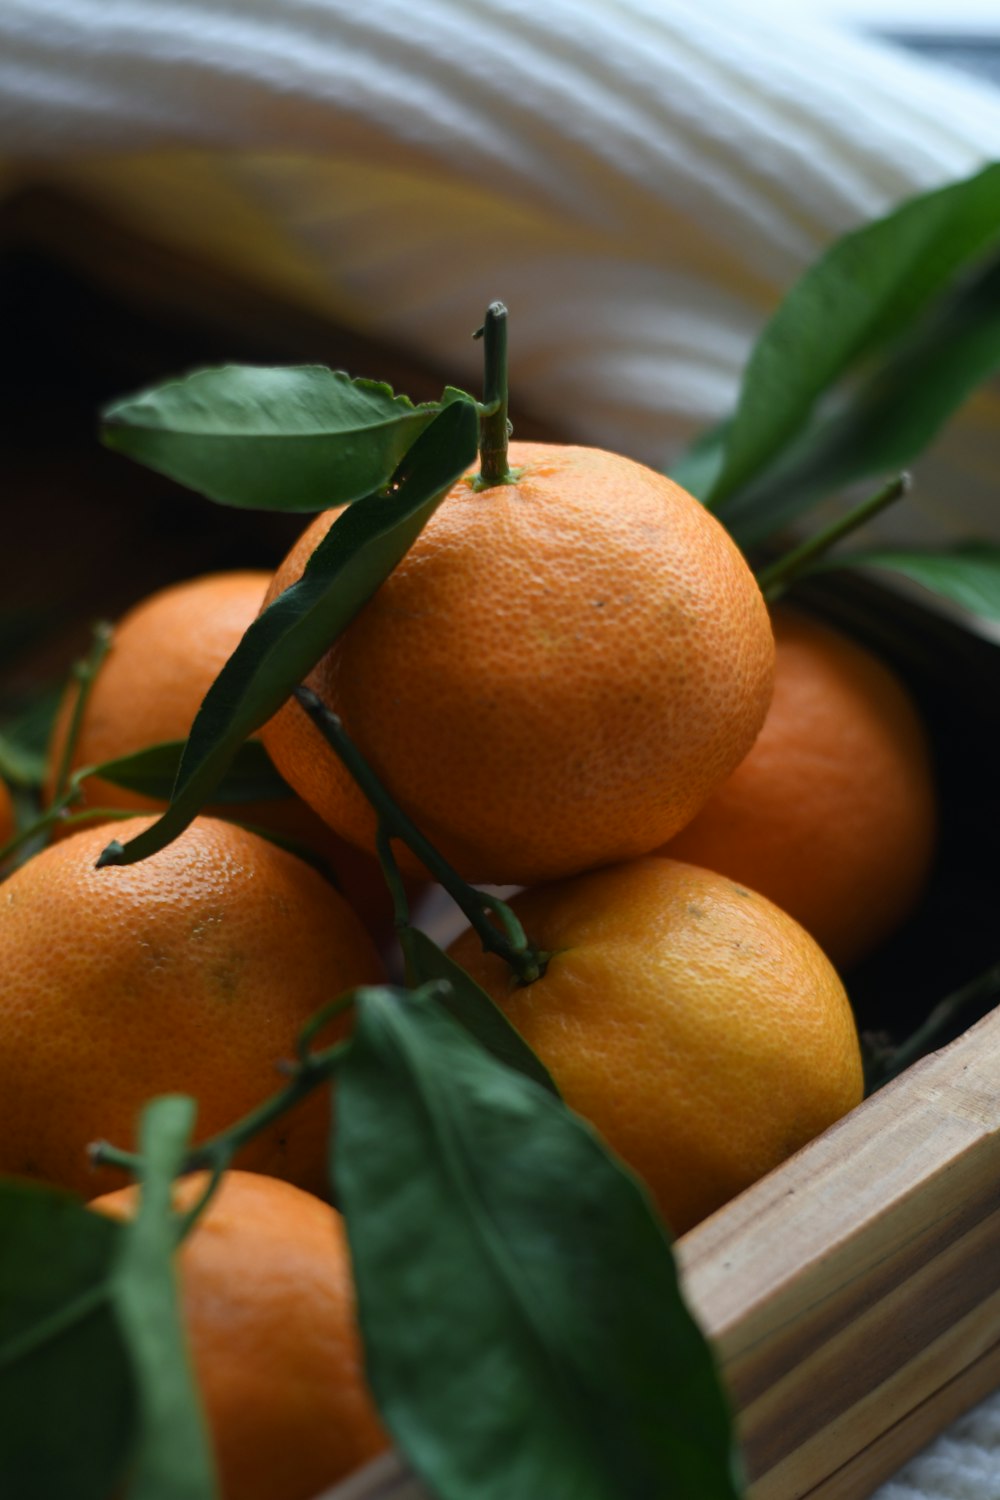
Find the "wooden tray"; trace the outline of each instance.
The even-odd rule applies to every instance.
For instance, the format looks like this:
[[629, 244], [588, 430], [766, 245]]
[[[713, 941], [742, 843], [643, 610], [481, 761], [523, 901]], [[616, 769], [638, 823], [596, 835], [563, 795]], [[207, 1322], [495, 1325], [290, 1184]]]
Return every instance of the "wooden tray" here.
[[[986, 1016], [942, 1051], [916, 1065], [805, 1150], [682, 1239], [677, 1250], [690, 1303], [714, 1343], [737, 1408], [754, 1500], [861, 1500], [949, 1422], [1000, 1382], [1000, 1022], [1000, 1013]], [[225, 359], [271, 362], [315, 359], [391, 380], [417, 398], [437, 394], [442, 375], [294, 308], [279, 308], [209, 268], [188, 265], [59, 196], [33, 192], [0, 213], [0, 295], [11, 345], [22, 353], [18, 370], [8, 361], [0, 407], [8, 485], [5, 608], [30, 613], [40, 594], [63, 605], [39, 616], [29, 642], [0, 643], [0, 687], [6, 700], [64, 671], [95, 614], [114, 615], [156, 586], [210, 567], [268, 566], [301, 527], [301, 518], [225, 513], [99, 449], [93, 432], [99, 402], [170, 372]], [[877, 646], [912, 683], [931, 727], [937, 749], [945, 828], [936, 876], [924, 905], [907, 930], [847, 980], [865, 1026], [905, 1033], [939, 998], [1000, 959], [1000, 875], [986, 830], [1000, 827], [1000, 796], [993, 765], [1000, 724], [997, 647], [930, 612], [860, 582], [814, 587], [809, 602]], [[423, 1493], [391, 1454], [329, 1494], [340, 1500], [408, 1500]], [[518, 412], [521, 436], [556, 436]]]

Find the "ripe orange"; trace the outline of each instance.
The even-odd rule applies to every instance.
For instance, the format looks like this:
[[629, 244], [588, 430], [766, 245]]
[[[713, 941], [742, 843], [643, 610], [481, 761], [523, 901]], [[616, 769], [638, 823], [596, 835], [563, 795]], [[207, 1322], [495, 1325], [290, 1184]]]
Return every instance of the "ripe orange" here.
[[[198, 1138], [224, 1128], [281, 1086], [275, 1064], [291, 1055], [301, 1025], [314, 1011], [348, 987], [381, 980], [381, 967], [370, 938], [343, 899], [312, 867], [252, 834], [221, 821], [199, 818], [177, 841], [141, 864], [96, 870], [95, 863], [109, 836], [106, 826], [88, 829], [47, 848], [21, 867], [0, 888], [0, 1101], [0, 1172], [36, 1177], [92, 1195], [115, 1181], [110, 1168], [94, 1173], [84, 1151], [96, 1137], [131, 1147], [140, 1106], [163, 1091], [190, 1093], [199, 1101]], [[250, 1145], [239, 1164], [323, 1191], [329, 1109], [318, 1094]], [[149, 825], [149, 818], [118, 825], [125, 840]]]
[[644, 1179], [669, 1226], [680, 1234], [774, 1167], [861, 1101], [863, 1087], [860, 1050], [850, 1006], [837, 974], [810, 935], [773, 904], [722, 876], [674, 861], [646, 858], [522, 893], [511, 901], [531, 941], [552, 955], [542, 978], [520, 987], [501, 959], [483, 953], [471, 930], [458, 938], [450, 953], [489, 992], [549, 1068], [568, 1105], [594, 1124], [614, 1150]]
[[[271, 574], [248, 570], [204, 575], [163, 589], [136, 604], [115, 627], [111, 648], [91, 689], [72, 758], [71, 771], [129, 755], [161, 742], [185, 739], [205, 694], [259, 611]], [[217, 806], [210, 813], [298, 841], [326, 861], [339, 888], [378, 937], [391, 929], [391, 904], [377, 863], [338, 838], [297, 796], [260, 802]], [[141, 811], [161, 810], [164, 804], [95, 776], [83, 784], [83, 800], [72, 809], [105, 808]], [[50, 745], [48, 794], [51, 799], [77, 695], [72, 683], [64, 696]]]
[[[622, 457], [586, 448], [513, 443], [509, 461], [523, 472], [517, 482], [477, 492], [469, 475], [457, 483], [406, 557], [310, 675], [310, 684], [335, 712], [400, 804], [468, 879], [525, 885], [651, 850], [682, 826], [745, 754], [760, 728], [771, 692], [773, 645], [766, 608], [743, 558], [721, 526], [689, 495], [663, 476]], [[264, 742], [285, 778], [337, 831], [362, 847], [372, 847], [375, 817], [301, 708], [290, 703], [261, 731]], [[328, 512], [309, 527], [276, 574], [269, 599], [293, 583], [335, 516]]]
[[749, 754], [688, 827], [660, 852], [720, 871], [770, 897], [805, 926], [839, 967], [848, 967], [878, 945], [909, 913], [925, 884], [935, 843], [936, 801], [928, 740], [907, 689], [884, 664], [852, 639], [801, 613], [780, 607], [773, 616], [777, 650], [774, 698], [761, 734]]
[[[311, 1500], [388, 1445], [364, 1381], [348, 1249], [340, 1215], [317, 1199], [283, 1182], [235, 1171], [228, 1174], [178, 1254], [183, 1314], [225, 1500]], [[127, 1187], [95, 1201], [92, 1207], [112, 1217], [127, 1218], [135, 1211], [136, 1190]], [[176, 1184], [176, 1207], [189, 1208], [205, 1189], [206, 1177], [197, 1174]]]

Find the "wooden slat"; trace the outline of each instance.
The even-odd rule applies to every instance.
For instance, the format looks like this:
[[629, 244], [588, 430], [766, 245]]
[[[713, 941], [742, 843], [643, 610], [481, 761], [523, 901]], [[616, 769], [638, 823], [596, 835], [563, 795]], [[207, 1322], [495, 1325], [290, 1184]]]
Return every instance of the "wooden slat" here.
[[859, 1500], [999, 1378], [1000, 1300], [996, 1277], [1000, 1243], [1000, 1014], [986, 1018], [948, 1048], [916, 1065], [785, 1165], [683, 1239], [678, 1247], [687, 1295], [705, 1331], [713, 1340], [738, 1411], [754, 1500]]
[[[1000, 1013], [993, 1013], [948, 1047], [917, 1064], [783, 1166], [680, 1240], [677, 1248], [687, 1299], [714, 1344], [737, 1411], [753, 1500], [862, 1500], [943, 1428], [1000, 1383]], [[329, 1495], [328, 1500], [420, 1500], [424, 1493], [390, 1456]]]

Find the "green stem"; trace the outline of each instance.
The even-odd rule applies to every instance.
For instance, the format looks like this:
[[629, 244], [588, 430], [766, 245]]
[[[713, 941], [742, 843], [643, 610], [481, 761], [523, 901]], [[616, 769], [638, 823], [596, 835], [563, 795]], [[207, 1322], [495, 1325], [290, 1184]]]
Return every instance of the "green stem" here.
[[509, 423], [508, 418], [507, 321], [507, 308], [498, 300], [488, 306], [483, 325], [474, 336], [484, 341], [484, 380], [483, 403], [487, 413], [480, 417], [480, 472], [475, 483], [476, 489], [484, 489], [511, 482], [517, 477], [508, 466]]
[[[192, 1149], [185, 1158], [179, 1175], [207, 1168], [217, 1176], [226, 1170], [237, 1153], [256, 1135], [333, 1076], [349, 1043], [344, 1041], [309, 1056], [294, 1067], [293, 1076], [287, 1085], [231, 1126]], [[88, 1154], [93, 1164], [117, 1167], [138, 1177], [143, 1166], [142, 1155], [115, 1147], [104, 1141], [97, 1141], [88, 1148]]]
[[416, 979], [417, 961], [413, 943], [413, 929], [410, 919], [409, 901], [399, 869], [391, 847], [390, 834], [383, 819], [379, 817], [376, 833], [376, 850], [383, 876], [388, 887], [393, 905], [394, 929], [402, 951], [407, 985], [414, 986]]
[[66, 797], [55, 803], [48, 810], [27, 827], [18, 832], [5, 844], [0, 849], [0, 867], [4, 866], [11, 857], [25, 845], [62, 819], [62, 814], [67, 802]]
[[66, 789], [87, 703], [100, 668], [110, 649], [113, 636], [113, 628], [108, 622], [99, 622], [93, 629], [91, 646], [86, 656], [74, 665], [73, 673], [78, 685], [77, 693], [54, 784], [54, 800], [60, 798]]
[[0, 866], [4, 865], [11, 855], [57, 823], [65, 829], [97, 822], [102, 823], [119, 820], [124, 821], [138, 816], [134, 810], [112, 808], [90, 807], [72, 814], [66, 811], [80, 795], [80, 783], [93, 772], [87, 770], [74, 774], [68, 787], [52, 805], [28, 826], [12, 837], [0, 850]]
[[[464, 880], [397, 805], [347, 734], [340, 719], [327, 708], [313, 691], [301, 685], [293, 694], [312, 719], [374, 809], [387, 834], [405, 843], [459, 907], [479, 936], [485, 950], [497, 954], [508, 964], [522, 984], [532, 983], [544, 973], [548, 956], [529, 945], [515, 914], [498, 898], [479, 891]], [[491, 910], [502, 922], [503, 932], [488, 917]]]
[[886, 508], [909, 493], [911, 486], [910, 474], [902, 473], [889, 482], [874, 495], [853, 509], [826, 529], [793, 549], [783, 556], [759, 570], [756, 575], [759, 588], [769, 602], [776, 599], [820, 557], [839, 541]]
[[927, 1053], [953, 1029], [957, 1020], [968, 1010], [975, 1008], [981, 1009], [1000, 994], [1000, 962], [948, 995], [935, 1006], [921, 1026], [898, 1047], [878, 1062], [876, 1075], [869, 1080], [868, 1092], [873, 1092], [897, 1076]]

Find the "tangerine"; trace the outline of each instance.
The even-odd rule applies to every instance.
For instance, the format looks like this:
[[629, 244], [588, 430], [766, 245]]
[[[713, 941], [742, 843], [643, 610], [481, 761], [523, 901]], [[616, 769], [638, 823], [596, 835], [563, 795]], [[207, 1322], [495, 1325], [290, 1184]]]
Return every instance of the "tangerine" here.
[[[277, 1063], [292, 1054], [299, 1029], [314, 1012], [344, 989], [381, 980], [382, 969], [371, 939], [347, 903], [313, 868], [267, 841], [224, 821], [200, 818], [167, 848], [138, 865], [94, 868], [108, 837], [106, 827], [87, 829], [48, 847], [22, 866], [0, 887], [0, 1097], [3, 1101], [0, 1172], [35, 1177], [91, 1196], [115, 1181], [110, 1168], [92, 1169], [85, 1148], [98, 1137], [129, 1147], [142, 1103], [158, 1093], [183, 1092], [197, 1097], [199, 1140], [227, 1126], [277, 1090]], [[329, 1103], [317, 1094], [252, 1142], [237, 1164], [325, 1190]], [[151, 820], [134, 818], [120, 825], [123, 839], [137, 835]]]
[[[307, 681], [335, 713], [400, 805], [467, 879], [525, 885], [647, 852], [684, 825], [745, 754], [762, 724], [773, 682], [773, 644], [766, 607], [744, 559], [718, 521], [674, 482], [626, 458], [582, 447], [516, 443], [509, 449], [517, 480], [479, 491], [471, 474], [456, 483], [404, 559], [324, 656]], [[337, 832], [365, 849], [373, 846], [376, 817], [302, 708], [288, 703], [260, 733], [281, 774]], [[329, 511], [312, 522], [276, 573], [268, 601], [295, 582], [337, 514]]]
[[684, 1232], [777, 1165], [861, 1101], [863, 1085], [859, 1042], [847, 994], [830, 962], [803, 928], [771, 902], [716, 873], [667, 859], [649, 857], [524, 892], [510, 902], [532, 943], [552, 956], [541, 979], [520, 985], [501, 958], [484, 952], [470, 929], [448, 951], [490, 994], [549, 1069], [568, 1106], [587, 1119], [646, 1184], [673, 1233]]
[[[114, 628], [110, 649], [90, 688], [71, 759], [70, 771], [128, 756], [163, 742], [185, 740], [205, 694], [258, 612], [271, 576], [266, 571], [242, 570], [204, 575], [167, 586], [137, 603]], [[241, 822], [296, 842], [322, 857], [338, 886], [379, 940], [392, 929], [391, 903], [378, 864], [338, 837], [296, 796], [247, 803], [230, 803], [207, 810], [213, 815]], [[94, 775], [82, 782], [82, 797], [72, 810], [97, 809], [161, 811], [164, 803]], [[63, 696], [49, 748], [48, 798], [51, 802], [77, 697], [77, 688], [72, 684]]]
[[[288, 1183], [230, 1170], [178, 1253], [182, 1312], [220, 1479], [223, 1500], [310, 1500], [380, 1452], [388, 1444], [365, 1384], [349, 1255], [343, 1223], [334, 1209]], [[98, 1198], [91, 1207], [113, 1218], [131, 1218], [138, 1202], [134, 1186]], [[199, 1173], [176, 1184], [175, 1207], [190, 1209], [206, 1189], [207, 1177]]]
[[720, 871], [768, 896], [810, 931], [838, 967], [848, 968], [887, 938], [913, 908], [925, 884], [933, 857], [937, 816], [931, 755], [927, 736], [908, 690], [887, 666], [857, 642], [804, 613], [781, 607], [772, 613], [776, 644], [775, 691], [763, 729], [749, 754], [685, 829], [659, 852]]

